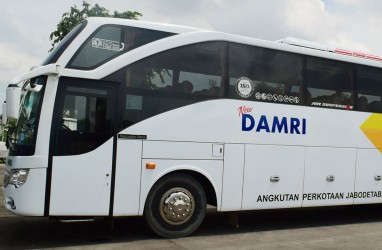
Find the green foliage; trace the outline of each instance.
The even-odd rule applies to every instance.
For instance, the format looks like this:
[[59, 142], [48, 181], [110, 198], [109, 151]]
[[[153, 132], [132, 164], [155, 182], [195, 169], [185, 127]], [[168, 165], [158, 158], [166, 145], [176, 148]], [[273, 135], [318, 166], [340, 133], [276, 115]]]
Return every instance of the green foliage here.
[[7, 123], [6, 125], [1, 125], [3, 126], [2, 128], [3, 132], [2, 134], [1, 141], [5, 141], [14, 133], [17, 121], [17, 120], [12, 118], [8, 118]]
[[70, 12], [66, 12], [62, 15], [62, 19], [57, 25], [57, 29], [49, 35], [52, 42], [52, 47], [49, 51], [53, 50], [55, 45], [59, 43], [73, 28], [83, 20], [88, 17], [110, 17], [117, 18], [132, 19], [137, 20], [142, 14], [138, 12], [134, 11], [130, 11], [120, 12], [116, 11], [112, 14], [109, 13], [109, 10], [96, 4], [92, 6], [85, 1], [83, 1], [82, 6], [82, 10], [78, 9], [76, 5], [71, 8]]

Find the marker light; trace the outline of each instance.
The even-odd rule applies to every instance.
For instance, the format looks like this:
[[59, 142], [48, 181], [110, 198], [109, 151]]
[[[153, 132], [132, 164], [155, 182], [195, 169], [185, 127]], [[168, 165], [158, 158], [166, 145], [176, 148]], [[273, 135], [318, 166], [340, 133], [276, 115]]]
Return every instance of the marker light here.
[[156, 163], [150, 162], [148, 163], [146, 163], [146, 169], [155, 169], [156, 167]]

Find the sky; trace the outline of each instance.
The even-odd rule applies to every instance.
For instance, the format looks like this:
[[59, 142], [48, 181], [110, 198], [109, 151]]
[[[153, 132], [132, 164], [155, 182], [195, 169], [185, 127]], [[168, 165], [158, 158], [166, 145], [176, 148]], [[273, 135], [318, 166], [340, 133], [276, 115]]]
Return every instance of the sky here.
[[[139, 20], [176, 24], [230, 33], [273, 41], [288, 37], [293, 37], [313, 41], [330, 46], [368, 53], [382, 56], [382, 46], [380, 46], [382, 39], [382, 1], [376, 0], [212, 0], [86, 0], [89, 4], [93, 5], [97, 3], [111, 12], [116, 11], [138, 11], [144, 15]], [[69, 12], [71, 7], [76, 6], [82, 9], [82, 0], [19, 0], [15, 1], [5, 0], [0, 0], [0, 104], [5, 100], [5, 89], [11, 79], [30, 70], [32, 66], [39, 65], [47, 55], [52, 45], [48, 35], [56, 29], [57, 24], [61, 19], [63, 13]]]

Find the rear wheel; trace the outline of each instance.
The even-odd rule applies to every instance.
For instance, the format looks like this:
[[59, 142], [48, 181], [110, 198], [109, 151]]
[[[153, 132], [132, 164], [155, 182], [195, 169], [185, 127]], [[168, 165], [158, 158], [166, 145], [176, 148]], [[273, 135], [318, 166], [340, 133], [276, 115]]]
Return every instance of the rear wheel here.
[[167, 176], [157, 182], [151, 190], [147, 198], [145, 207], [144, 216], [149, 227], [157, 234], [166, 238], [172, 238], [183, 237], [190, 234], [196, 230], [204, 218], [206, 211], [206, 195], [200, 183], [190, 176], [181, 174]]

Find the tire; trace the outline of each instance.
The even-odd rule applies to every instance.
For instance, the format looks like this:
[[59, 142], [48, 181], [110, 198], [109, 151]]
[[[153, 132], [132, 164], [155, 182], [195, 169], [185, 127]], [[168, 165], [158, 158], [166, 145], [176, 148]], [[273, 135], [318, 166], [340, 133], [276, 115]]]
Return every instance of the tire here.
[[194, 179], [194, 178], [184, 174], [178, 174], [165, 177], [159, 180], [150, 191], [145, 204], [144, 215], [146, 222], [153, 232], [162, 237], [167, 238], [175, 238], [187, 236], [196, 230], [202, 222], [205, 216], [207, 204], [205, 192], [199, 182]]

